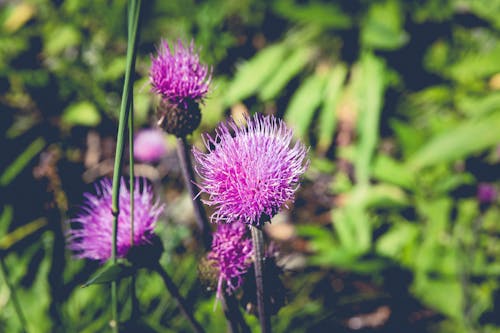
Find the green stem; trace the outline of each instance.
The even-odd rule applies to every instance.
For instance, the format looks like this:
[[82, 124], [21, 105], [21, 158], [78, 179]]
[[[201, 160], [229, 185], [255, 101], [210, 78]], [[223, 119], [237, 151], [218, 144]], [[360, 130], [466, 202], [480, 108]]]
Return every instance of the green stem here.
[[[129, 137], [129, 173], [130, 195], [130, 239], [131, 249], [135, 244], [135, 228], [134, 224], [135, 212], [134, 208], [135, 206], [135, 171], [134, 148], [134, 110], [133, 93], [130, 98], [131, 98], [128, 121]], [[131, 321], [138, 315], [138, 301], [136, 291], [136, 275], [134, 274], [131, 278], [130, 285], [131, 307]], [[128, 14], [128, 34], [129, 42], [132, 35], [132, 30], [134, 15], [131, 9]]]
[[210, 249], [211, 241], [210, 226], [202, 203], [200, 197], [196, 195], [193, 181], [195, 180], [194, 172], [192, 164], [190, 146], [185, 137], [177, 138], [177, 152], [186, 187], [193, 201], [194, 210], [197, 224], [200, 231], [203, 242], [206, 249]]
[[190, 309], [185, 299], [181, 296], [178, 288], [168, 274], [159, 263], [153, 268], [162, 278], [167, 289], [171, 295], [176, 301], [181, 312], [184, 315], [195, 332], [199, 333], [203, 333], [205, 332], [203, 328], [198, 321], [194, 317], [192, 309]]
[[[193, 205], [196, 219], [205, 249], [210, 249], [212, 240], [210, 224], [207, 217], [206, 212], [200, 198], [196, 193], [194, 185], [195, 177], [192, 163], [190, 147], [185, 136], [181, 138], [177, 138], [177, 152], [185, 184], [186, 187], [193, 201]], [[240, 326], [243, 332], [251, 332], [244, 318], [239, 309], [239, 306], [233, 296], [226, 295], [226, 299], [227, 303], [231, 303], [234, 306], [228, 306], [228, 312], [225, 311], [226, 317], [229, 323], [229, 327], [234, 328]]]
[[6, 264], [3, 257], [0, 257], [0, 265], [2, 273], [8, 289], [9, 289], [10, 294], [14, 308], [20, 322], [22, 330], [22, 332], [27, 332], [27, 322], [23, 314], [21, 305], [17, 297], [17, 294], [13, 285], [11, 281], [10, 280]]
[[242, 314], [239, 309], [239, 304], [235, 296], [231, 295], [225, 294], [223, 299], [224, 303], [224, 312], [229, 325], [230, 333], [235, 333], [239, 332], [244, 333], [252, 333]]
[[[134, 149], [134, 119], [133, 100], [133, 96], [131, 96], [131, 103], [129, 113], [128, 123], [129, 135], [129, 170], [130, 204], [130, 239], [131, 249], [135, 244], [135, 229], [134, 225], [135, 209], [135, 172]], [[136, 291], [136, 275], [134, 274], [131, 278], [130, 284], [131, 306], [131, 318], [135, 318], [138, 312], [138, 301]]]
[[263, 233], [261, 229], [253, 226], [252, 225], [251, 230], [253, 245], [255, 260], [254, 259], [255, 279], [256, 284], [258, 315], [259, 319], [262, 333], [271, 333], [271, 328], [270, 319], [267, 314], [266, 307], [267, 303], [265, 299], [265, 294], [263, 274], [263, 266], [262, 264], [264, 256], [264, 244]]
[[[141, 0], [129, 0], [128, 6], [129, 10], [128, 15], [128, 23], [130, 26], [128, 29], [128, 41], [125, 76], [120, 110], [119, 119], [113, 178], [112, 201], [113, 229], [113, 243], [111, 260], [117, 263], [117, 246], [118, 218], [120, 210], [119, 203], [120, 180], [124, 147], [124, 134], [132, 100], [133, 81], [132, 76], [134, 72], [139, 34]], [[114, 333], [119, 331], [118, 316], [117, 284], [115, 280], [111, 285], [112, 308], [112, 320], [111, 324]]]

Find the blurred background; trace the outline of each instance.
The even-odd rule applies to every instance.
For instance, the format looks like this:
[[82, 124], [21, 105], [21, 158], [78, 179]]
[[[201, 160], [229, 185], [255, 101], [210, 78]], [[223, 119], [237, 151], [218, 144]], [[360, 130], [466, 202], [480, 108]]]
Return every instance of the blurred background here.
[[[202, 125], [189, 139], [202, 148], [200, 133], [212, 131], [219, 121], [231, 116], [257, 112], [282, 116], [308, 146], [311, 164], [292, 206], [274, 218], [266, 233], [278, 252], [275, 284], [276, 314], [271, 318], [275, 332], [500, 332], [500, 211], [498, 193], [500, 182], [500, 0], [339, 0], [335, 1], [261, 0], [143, 1], [143, 17], [134, 88], [136, 131], [156, 126], [155, 100], [148, 83], [149, 58], [162, 38], [172, 42], [194, 40], [205, 63], [213, 67], [213, 86], [202, 110]], [[92, 191], [94, 181], [112, 174], [118, 113], [125, 69], [126, 39], [126, 1], [33, 0], [0, 2], [0, 128], [2, 154], [0, 160], [0, 254], [28, 321], [28, 332], [107, 332], [109, 316], [109, 287], [101, 285], [79, 288], [100, 265], [96, 262], [73, 259], [65, 247], [66, 220], [77, 212], [85, 191]], [[195, 268], [204, 255], [199, 243], [190, 199], [184, 188], [172, 138], [163, 134], [165, 148], [156, 161], [137, 161], [136, 174], [147, 177], [167, 207], [156, 228], [166, 249], [161, 261], [196, 311], [196, 315], [208, 332], [221, 332], [226, 323], [220, 306], [213, 312], [214, 296]], [[144, 271], [138, 277], [139, 301], [144, 320], [153, 332], [190, 332], [158, 276]], [[4, 274], [0, 278], [0, 333], [21, 331]], [[242, 309], [252, 309], [251, 289], [238, 293]], [[120, 292], [124, 319], [129, 311], [126, 285]], [[259, 325], [252, 314], [244, 314], [255, 333]]]

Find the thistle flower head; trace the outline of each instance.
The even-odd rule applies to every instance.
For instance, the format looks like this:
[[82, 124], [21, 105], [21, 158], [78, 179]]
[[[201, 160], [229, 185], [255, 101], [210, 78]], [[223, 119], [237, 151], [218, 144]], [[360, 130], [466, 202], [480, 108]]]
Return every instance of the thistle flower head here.
[[150, 79], [153, 91], [159, 94], [170, 103], [176, 105], [183, 105], [186, 109], [189, 102], [198, 101], [204, 98], [208, 91], [211, 78], [211, 73], [208, 67], [200, 63], [198, 54], [194, 47], [194, 42], [190, 43], [189, 47], [184, 47], [180, 39], [176, 46], [171, 49], [167, 41], [161, 41], [157, 55], [152, 57], [152, 64], [150, 70]]
[[166, 146], [164, 135], [163, 131], [156, 129], [143, 129], [137, 133], [134, 139], [134, 157], [138, 160], [142, 162], [155, 162], [159, 160], [164, 157], [167, 151]]
[[283, 121], [272, 116], [257, 115], [246, 119], [246, 126], [239, 126], [233, 121], [221, 125], [217, 128], [215, 138], [207, 134], [203, 139], [209, 152], [203, 153], [195, 148], [193, 152], [197, 165], [196, 170], [201, 179], [200, 190], [208, 194], [208, 199], [203, 201], [208, 205], [215, 206], [215, 212], [211, 217], [212, 221], [229, 223], [237, 221], [258, 226], [275, 215], [283, 206], [287, 207], [287, 202], [294, 199], [294, 194], [299, 184], [299, 178], [305, 171], [308, 165], [307, 154], [307, 149], [299, 140], [292, 144], [292, 132]]
[[230, 294], [240, 287], [243, 281], [243, 277], [251, 264], [251, 258], [253, 254], [252, 242], [247, 233], [247, 227], [241, 223], [234, 223], [230, 224], [220, 224], [213, 237], [212, 245], [212, 249], [207, 258], [212, 261], [214, 266], [219, 272], [219, 277], [217, 285], [217, 296], [221, 299], [223, 284], [226, 286], [226, 292]]
[[[73, 250], [77, 258], [87, 258], [103, 262], [111, 257], [112, 251], [113, 218], [112, 211], [112, 182], [108, 179], [104, 179], [95, 185], [96, 194], [84, 193], [85, 200], [78, 215], [68, 221], [72, 228], [68, 231], [67, 240], [69, 249]], [[156, 222], [164, 207], [157, 202], [153, 202], [153, 192], [151, 186], [146, 184], [145, 180], [136, 179], [134, 190], [134, 244], [139, 245], [148, 244], [154, 235], [153, 231]], [[120, 189], [119, 199], [120, 213], [118, 217], [117, 252], [117, 257], [125, 257], [131, 247], [130, 202], [130, 192], [122, 178]]]
[[496, 200], [497, 194], [496, 188], [492, 184], [486, 183], [481, 183], [478, 185], [477, 192], [477, 199], [480, 203], [487, 204], [493, 203]]

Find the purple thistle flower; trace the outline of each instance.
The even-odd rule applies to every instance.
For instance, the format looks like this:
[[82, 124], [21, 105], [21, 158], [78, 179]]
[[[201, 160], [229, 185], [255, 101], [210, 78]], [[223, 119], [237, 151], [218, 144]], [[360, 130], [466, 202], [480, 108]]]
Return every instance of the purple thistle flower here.
[[233, 223], [231, 224], [219, 224], [217, 230], [214, 234], [212, 244], [212, 250], [208, 255], [208, 259], [213, 261], [213, 266], [219, 270], [219, 277], [217, 285], [217, 296], [220, 300], [222, 296], [222, 288], [224, 283], [226, 286], [226, 292], [231, 294], [243, 284], [243, 276], [247, 271], [251, 264], [251, 258], [253, 254], [252, 242], [247, 233], [247, 227], [241, 223]]
[[[78, 215], [69, 221], [73, 228], [68, 231], [68, 248], [74, 251], [77, 258], [87, 258], [103, 262], [110, 258], [112, 253], [112, 239], [113, 217], [111, 209], [112, 205], [112, 180], [104, 179], [95, 185], [96, 194], [84, 193], [85, 200]], [[154, 235], [153, 231], [157, 220], [163, 209], [163, 205], [153, 201], [153, 194], [152, 187], [143, 180], [136, 179], [134, 190], [134, 244], [139, 245], [149, 244]], [[119, 197], [120, 213], [118, 220], [117, 249], [117, 257], [126, 257], [131, 246], [130, 237], [130, 192], [125, 183], [124, 179], [121, 179], [120, 193]]]
[[214, 139], [207, 134], [204, 138], [205, 145], [209, 151], [205, 154], [193, 148], [193, 152], [197, 165], [196, 170], [201, 179], [200, 189], [209, 195], [208, 200], [203, 200], [207, 205], [216, 207], [215, 213], [211, 217], [212, 221], [229, 223], [237, 221], [258, 226], [271, 218], [284, 206], [288, 208], [287, 202], [294, 199], [294, 194], [299, 185], [299, 178], [305, 171], [308, 165], [307, 154], [307, 149], [299, 140], [291, 145], [293, 133], [283, 121], [272, 116], [255, 115], [251, 118], [247, 118], [247, 125], [240, 127], [233, 121], [218, 126]]
[[160, 95], [174, 105], [178, 105], [183, 104], [184, 108], [187, 108], [188, 102], [200, 100], [204, 98], [208, 91], [211, 78], [211, 72], [208, 67], [200, 63], [198, 54], [194, 47], [194, 43], [192, 41], [188, 48], [183, 46], [182, 42], [179, 40], [176, 47], [171, 50], [168, 42], [162, 41], [159, 47], [157, 56], [152, 58], [152, 63], [150, 71], [150, 79], [152, 86], [152, 90]]
[[487, 204], [492, 203], [496, 200], [497, 194], [497, 192], [494, 186], [494, 185], [487, 183], [481, 183], [478, 185], [477, 192], [477, 199], [480, 203], [484, 203]]
[[135, 136], [134, 141], [134, 157], [138, 160], [144, 162], [155, 162], [159, 160], [164, 157], [167, 151], [164, 135], [162, 130], [157, 129], [143, 129]]

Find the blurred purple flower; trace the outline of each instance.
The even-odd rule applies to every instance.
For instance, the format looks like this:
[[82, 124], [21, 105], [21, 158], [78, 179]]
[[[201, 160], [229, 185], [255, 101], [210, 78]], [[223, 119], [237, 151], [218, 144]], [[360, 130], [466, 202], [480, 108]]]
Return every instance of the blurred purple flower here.
[[[77, 258], [87, 258], [103, 262], [110, 258], [112, 253], [112, 239], [113, 217], [111, 209], [112, 205], [112, 183], [110, 179], [103, 179], [95, 185], [96, 194], [87, 193], [83, 194], [85, 199], [80, 212], [76, 217], [68, 220], [72, 228], [68, 231], [67, 243], [69, 249], [73, 250]], [[153, 201], [153, 194], [152, 187], [143, 179], [136, 179], [134, 193], [134, 244], [139, 245], [149, 244], [154, 235], [153, 231], [157, 220], [163, 209], [163, 205]], [[119, 199], [120, 213], [118, 220], [117, 251], [117, 257], [125, 257], [130, 249], [130, 192], [122, 178], [121, 182]]]
[[150, 70], [150, 79], [153, 91], [159, 94], [171, 103], [177, 105], [183, 104], [186, 109], [189, 101], [199, 101], [204, 98], [208, 91], [211, 78], [211, 73], [208, 66], [201, 64], [193, 42], [190, 43], [189, 47], [184, 47], [180, 39], [175, 47], [171, 49], [167, 41], [161, 41], [156, 58], [152, 55], [152, 64]]
[[214, 234], [212, 244], [212, 250], [208, 255], [208, 259], [213, 261], [213, 266], [219, 270], [219, 277], [217, 285], [217, 297], [221, 299], [223, 284], [225, 284], [227, 293], [231, 294], [240, 287], [243, 281], [243, 276], [247, 271], [251, 264], [251, 258], [253, 254], [252, 242], [247, 233], [247, 226], [239, 222], [230, 224], [220, 224]]
[[478, 185], [477, 194], [477, 200], [481, 203], [491, 203], [495, 201], [497, 196], [497, 192], [495, 188], [492, 184], [485, 183], [481, 183]]
[[294, 194], [299, 185], [299, 178], [305, 171], [308, 165], [307, 154], [307, 148], [299, 141], [291, 145], [293, 133], [283, 121], [272, 116], [257, 115], [246, 119], [247, 125], [239, 127], [233, 120], [221, 125], [217, 128], [215, 137], [205, 136], [204, 141], [209, 153], [203, 153], [194, 147], [193, 152], [197, 165], [196, 170], [201, 179], [200, 189], [209, 195], [209, 199], [203, 201], [208, 205], [217, 207], [211, 217], [212, 221], [229, 223], [237, 221], [258, 226], [273, 217], [283, 206], [287, 207], [287, 202], [294, 199]]
[[164, 132], [158, 129], [143, 129], [137, 133], [134, 139], [134, 157], [138, 160], [142, 162], [154, 162], [158, 161], [165, 156], [167, 150], [164, 136]]

